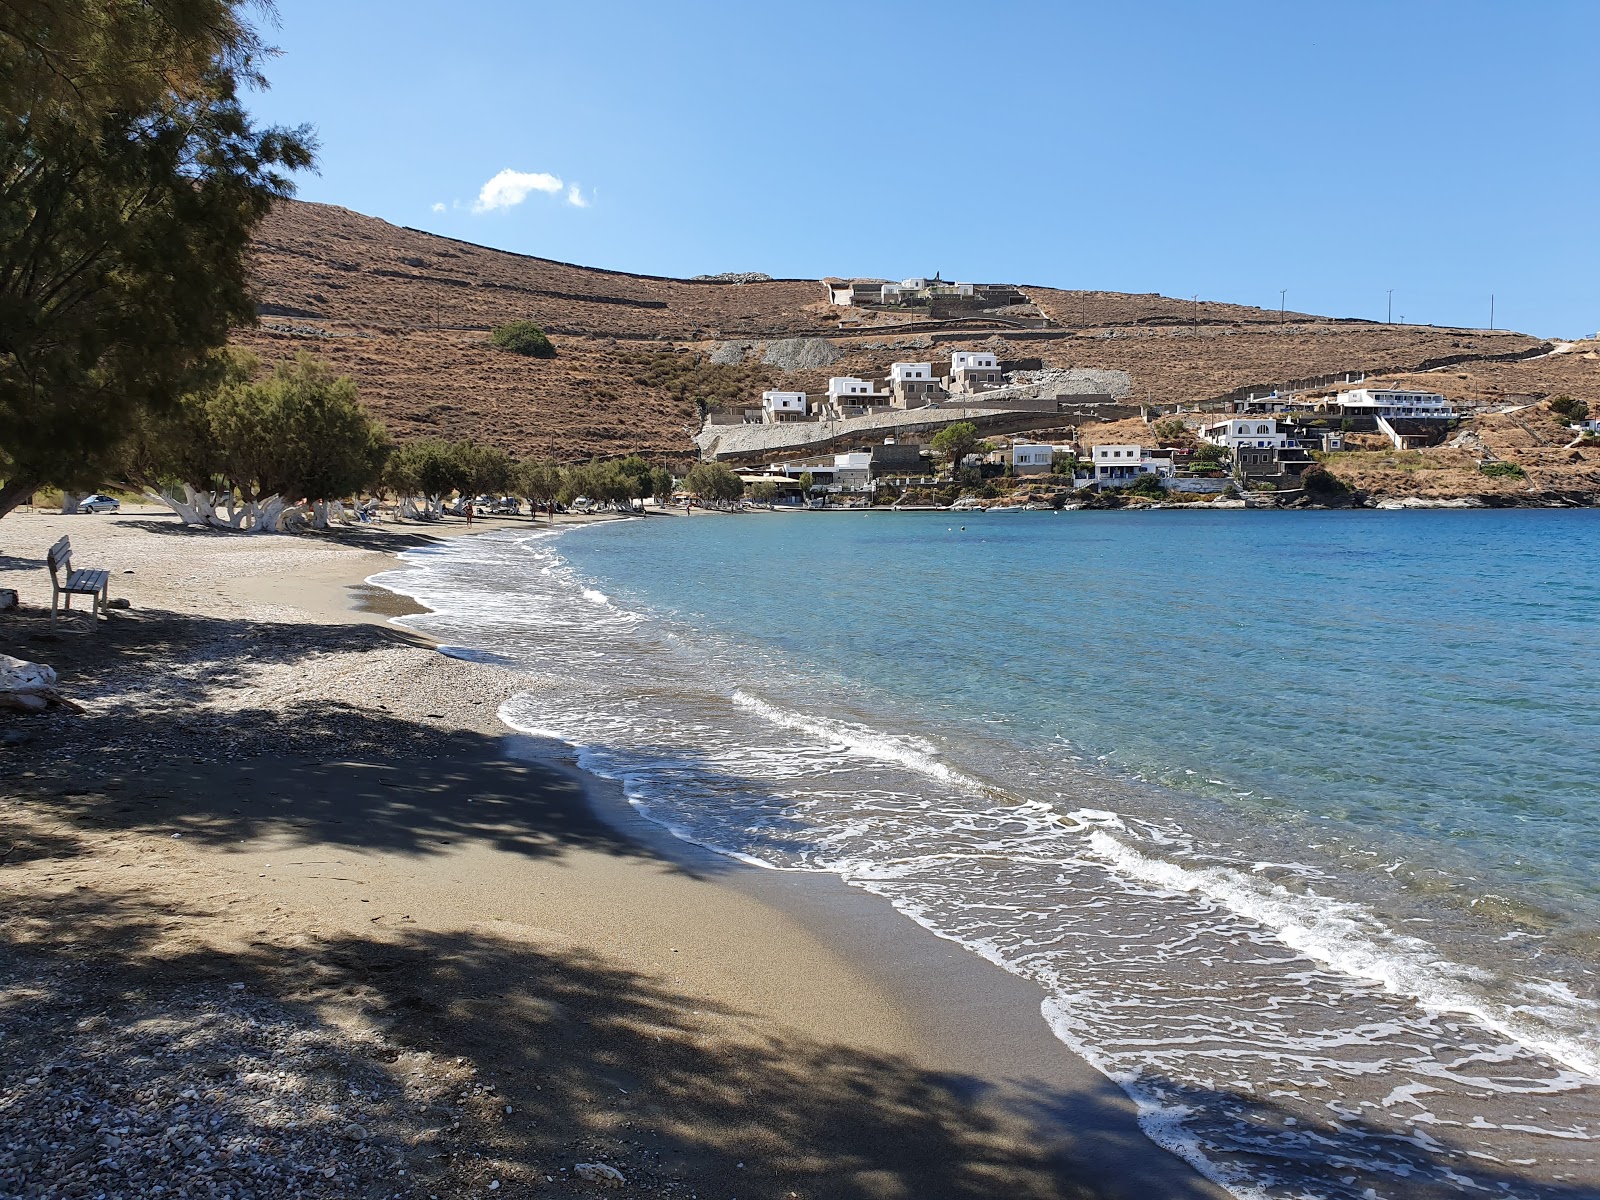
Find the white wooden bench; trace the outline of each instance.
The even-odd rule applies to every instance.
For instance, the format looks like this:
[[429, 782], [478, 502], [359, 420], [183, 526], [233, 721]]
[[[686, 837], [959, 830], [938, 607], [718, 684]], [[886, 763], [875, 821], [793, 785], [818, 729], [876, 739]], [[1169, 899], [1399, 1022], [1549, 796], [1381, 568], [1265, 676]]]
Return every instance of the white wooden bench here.
[[[56, 621], [59, 596], [67, 596], [65, 607], [70, 611], [73, 594], [93, 596], [91, 616], [96, 619], [105, 612], [108, 600], [109, 571], [104, 569], [84, 569], [76, 570], [72, 569], [70, 540], [64, 535], [48, 552], [47, 560], [52, 582], [52, 622]], [[65, 583], [60, 577], [65, 574]]]

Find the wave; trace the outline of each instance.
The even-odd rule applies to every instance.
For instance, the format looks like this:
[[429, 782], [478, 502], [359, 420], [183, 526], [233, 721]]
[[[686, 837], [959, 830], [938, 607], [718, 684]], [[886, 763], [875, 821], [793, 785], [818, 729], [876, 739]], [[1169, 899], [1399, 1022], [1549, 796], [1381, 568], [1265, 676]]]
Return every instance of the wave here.
[[[1505, 982], [1446, 958], [1428, 941], [1395, 933], [1359, 903], [1325, 894], [1334, 877], [1306, 865], [1211, 861], [1173, 861], [1200, 852], [1179, 826], [1144, 816], [1070, 753], [1027, 750], [1025, 765], [987, 763], [994, 781], [967, 767], [977, 744], [952, 737], [953, 753], [926, 737], [771, 702], [738, 678], [804, 671], [655, 614], [619, 606], [561, 557], [547, 533], [514, 545], [484, 543], [454, 559], [429, 550], [387, 585], [428, 603], [436, 615], [417, 619], [486, 654], [521, 660], [543, 683], [506, 701], [499, 714], [507, 727], [572, 746], [583, 769], [620, 782], [631, 806], [679, 839], [764, 869], [826, 870], [887, 900], [924, 927], [1045, 988], [1042, 1014], [1061, 1043], [1129, 1092], [1150, 1137], [1241, 1197], [1362, 1196], [1371, 1182], [1431, 1169], [1419, 1129], [1402, 1121], [1418, 1090], [1394, 1101], [1396, 1080], [1428, 1080], [1425, 1092], [1447, 1092], [1413, 1120], [1546, 1141], [1587, 1139], [1584, 1120], [1485, 1119], [1487, 1095], [1573, 1095], [1600, 1073], [1600, 1052], [1591, 1036], [1600, 1007], [1551, 980]], [[1228, 1106], [1232, 1078], [1304, 1114], [1298, 1127], [1263, 1131]], [[1360, 1185], [1286, 1191], [1260, 1180], [1336, 1159], [1359, 1165]], [[1368, 1112], [1392, 1113], [1393, 1136], [1318, 1131], [1312, 1125]], [[1046, 784], [1068, 802], [1053, 804], [1029, 795]], [[1288, 871], [1302, 891], [1268, 877]], [[1332, 1100], [1315, 1091], [1335, 1081]]]
[[[1388, 931], [1361, 905], [1314, 893], [1301, 894], [1226, 866], [1194, 868], [1144, 854], [1098, 829], [1088, 835], [1091, 848], [1118, 873], [1178, 893], [1199, 893], [1235, 913], [1272, 929], [1284, 944], [1314, 960], [1355, 977], [1370, 980], [1432, 1012], [1464, 1014], [1511, 1039], [1589, 1077], [1600, 1079], [1600, 1041], [1595, 1038], [1600, 1005], [1567, 992], [1548, 995], [1542, 1016], [1534, 1017], [1527, 1006], [1493, 1001], [1477, 988], [1491, 978], [1486, 971], [1443, 960], [1430, 942]], [[1555, 1022], [1576, 1027], [1571, 1033], [1560, 1029]]]

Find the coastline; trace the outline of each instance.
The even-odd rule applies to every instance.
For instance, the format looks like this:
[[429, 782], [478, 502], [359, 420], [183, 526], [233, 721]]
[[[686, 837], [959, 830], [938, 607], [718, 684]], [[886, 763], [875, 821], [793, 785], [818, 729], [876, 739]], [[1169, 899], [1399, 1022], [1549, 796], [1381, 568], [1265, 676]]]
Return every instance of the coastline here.
[[[712, 1196], [1225, 1195], [1145, 1137], [1123, 1092], [1056, 1042], [1039, 1013], [1039, 990], [897, 916], [887, 903], [826, 877], [759, 871], [684, 844], [631, 811], [619, 788], [507, 733], [494, 712], [518, 679], [500, 666], [456, 660], [388, 622], [404, 608], [365, 578], [394, 563], [382, 539], [297, 539], [179, 538], [127, 517], [143, 557], [127, 584], [136, 606], [87, 638], [62, 632], [63, 685], [90, 700], [86, 718], [57, 716], [5, 754], [31, 756], [5, 799], [20, 845], [0, 879], [15, 901], [4, 927], [15, 960], [48, 975], [58, 955], [103, 973], [159, 977], [168, 994], [243, 974], [247, 986], [223, 1001], [261, 998], [462, 1093], [448, 1121], [408, 1119], [402, 1103], [370, 1118], [368, 1146], [386, 1146], [389, 1183], [427, 1190], [503, 1183], [499, 1196], [585, 1187], [569, 1174], [578, 1161], [612, 1162], [635, 1185]], [[68, 524], [86, 561], [113, 561], [135, 543], [109, 524], [43, 516], [6, 525], [36, 541]], [[43, 753], [58, 738], [102, 751], [77, 770]], [[118, 935], [133, 949], [107, 962], [101, 938], [62, 936], [72, 926]], [[155, 667], [168, 676], [149, 688], [121, 672]], [[326, 1114], [333, 1139], [353, 1103]]]

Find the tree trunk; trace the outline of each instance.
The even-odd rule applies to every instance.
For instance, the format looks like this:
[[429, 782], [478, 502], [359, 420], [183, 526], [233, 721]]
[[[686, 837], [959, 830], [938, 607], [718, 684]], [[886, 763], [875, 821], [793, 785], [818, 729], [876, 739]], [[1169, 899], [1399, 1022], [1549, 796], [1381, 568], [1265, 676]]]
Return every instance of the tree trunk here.
[[4, 517], [29, 498], [36, 489], [35, 483], [26, 479], [6, 480], [0, 487], [0, 518]]
[[63, 490], [61, 508], [62, 515], [76, 515], [79, 511], [82, 498]]

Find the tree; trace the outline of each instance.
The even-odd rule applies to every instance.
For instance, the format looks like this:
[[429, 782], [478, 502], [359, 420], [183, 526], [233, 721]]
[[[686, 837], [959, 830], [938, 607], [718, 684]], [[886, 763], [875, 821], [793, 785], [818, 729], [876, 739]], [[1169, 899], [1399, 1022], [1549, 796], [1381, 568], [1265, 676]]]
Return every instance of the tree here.
[[663, 467], [658, 466], [651, 469], [650, 478], [651, 496], [660, 504], [665, 504], [671, 500], [674, 490], [674, 479], [671, 471]]
[[505, 495], [512, 486], [516, 465], [507, 453], [495, 447], [479, 446], [469, 440], [453, 444], [452, 451], [456, 464], [456, 484], [464, 495], [475, 496], [480, 494]]
[[775, 484], [763, 481], [752, 484], [749, 489], [751, 497], [757, 501], [770, 505], [777, 495], [777, 489]]
[[810, 496], [814, 483], [814, 476], [812, 472], [808, 471], [803, 471], [798, 478], [798, 482], [803, 492], [806, 496]]
[[1552, 412], [1568, 423], [1577, 423], [1587, 420], [1590, 415], [1590, 407], [1586, 401], [1563, 394], [1550, 399], [1547, 403]]
[[209, 353], [225, 344], [230, 326], [255, 320], [246, 260], [252, 232], [274, 203], [293, 191], [283, 172], [312, 165], [312, 140], [306, 129], [254, 128], [238, 97], [241, 86], [262, 83], [256, 64], [264, 50], [239, 15], [241, 0], [152, 0], [137, 4], [98, 0], [8, 0], [0, 5], [0, 468], [0, 517], [38, 486], [89, 487], [101, 482], [125, 454], [123, 444], [146, 412], [174, 409]]
[[931, 445], [935, 453], [948, 460], [953, 474], [958, 471], [961, 463], [969, 454], [988, 452], [989, 445], [979, 439], [976, 426], [971, 422], [962, 421], [952, 424], [939, 431], [932, 439]]
[[1200, 444], [1195, 450], [1192, 459], [1193, 465], [1215, 467], [1226, 460], [1226, 452], [1224, 448], [1208, 442]]
[[541, 327], [531, 322], [522, 321], [496, 327], [491, 334], [491, 341], [499, 348], [524, 356], [540, 358], [554, 358], [556, 353], [555, 348]]
[[[458, 487], [459, 463], [455, 445], [442, 439], [432, 438], [402, 444], [390, 454], [382, 477], [384, 484], [406, 503], [404, 515], [423, 520], [435, 520], [442, 516], [443, 498]], [[415, 503], [420, 496], [425, 502], [420, 510]]]
[[738, 499], [743, 495], [744, 485], [737, 475], [723, 463], [699, 463], [690, 470], [684, 480], [684, 487], [702, 501], [718, 504], [727, 504]]
[[562, 485], [560, 469], [553, 463], [546, 461], [530, 461], [517, 464], [513, 478], [515, 491], [529, 501], [531, 517], [535, 517], [541, 508], [548, 509], [560, 496]]
[[378, 480], [390, 450], [384, 428], [360, 405], [352, 379], [336, 376], [327, 365], [302, 352], [294, 361], [279, 363], [267, 378], [255, 378], [259, 364], [251, 355], [220, 356], [212, 390], [185, 394], [172, 412], [148, 418], [133, 439], [125, 473], [149, 486], [158, 479], [165, 486], [155, 496], [189, 522], [269, 532], [278, 530], [286, 507], [310, 500], [318, 527], [327, 526], [327, 501], [348, 496]]

